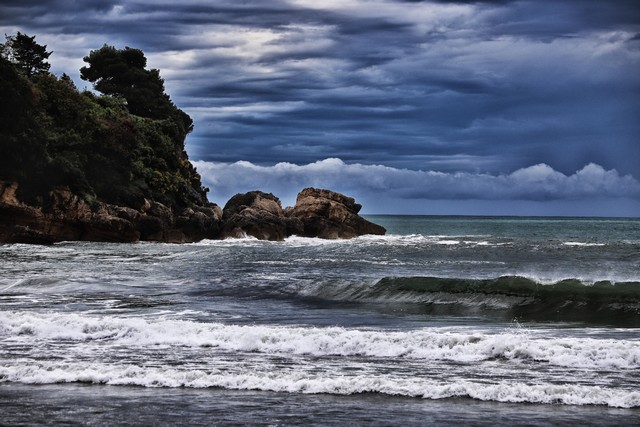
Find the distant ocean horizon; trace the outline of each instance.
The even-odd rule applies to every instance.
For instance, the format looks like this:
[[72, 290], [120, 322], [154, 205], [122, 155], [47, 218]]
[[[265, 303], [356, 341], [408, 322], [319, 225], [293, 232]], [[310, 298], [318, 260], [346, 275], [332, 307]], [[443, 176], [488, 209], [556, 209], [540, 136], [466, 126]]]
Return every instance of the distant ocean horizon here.
[[362, 215], [388, 229], [387, 236], [364, 236], [347, 241], [292, 237], [282, 242], [236, 239], [189, 244], [64, 242], [49, 246], [14, 244], [0, 246], [0, 424], [124, 424], [413, 425], [440, 424], [547, 425], [554, 424], [635, 425], [640, 415], [640, 218], [401, 215], [367, 215]]
[[441, 219], [445, 218], [458, 219], [496, 219], [551, 220], [635, 220], [640, 219], [640, 214], [636, 216], [607, 216], [587, 215], [583, 216], [577, 215], [512, 215], [505, 214], [501, 215], [458, 214], [396, 214], [374, 213], [360, 213], [361, 216], [375, 222], [376, 218], [383, 220], [388, 217], [426, 218]]

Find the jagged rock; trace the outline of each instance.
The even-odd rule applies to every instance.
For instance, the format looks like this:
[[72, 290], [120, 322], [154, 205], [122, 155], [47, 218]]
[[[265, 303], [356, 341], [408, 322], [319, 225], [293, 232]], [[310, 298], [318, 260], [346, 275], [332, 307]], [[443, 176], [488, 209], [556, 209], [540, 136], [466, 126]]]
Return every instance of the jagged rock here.
[[358, 215], [361, 207], [353, 198], [327, 190], [308, 188], [299, 193], [295, 207], [282, 209], [280, 200], [273, 195], [257, 191], [234, 195], [224, 207], [222, 221], [221, 238], [251, 236], [265, 240], [281, 240], [292, 235], [298, 235], [331, 239], [356, 237], [365, 234], [385, 234], [385, 229], [364, 219]]
[[137, 220], [136, 227], [140, 233], [140, 240], [157, 241], [162, 241], [164, 237], [165, 226], [161, 218], [144, 214]]
[[177, 218], [170, 208], [158, 202], [146, 200], [142, 208], [143, 212], [135, 222], [140, 234], [140, 240], [159, 241], [177, 243], [194, 242], [205, 238], [212, 239], [217, 238], [219, 234], [222, 211], [219, 206], [213, 204], [207, 207], [185, 208]]
[[145, 240], [182, 243], [196, 241], [206, 238], [218, 238], [222, 211], [217, 205], [213, 205], [186, 210], [187, 215], [176, 218], [171, 209], [157, 202], [146, 200], [140, 211], [130, 208], [97, 202], [91, 205], [78, 196], [63, 188], [51, 191], [41, 197], [37, 206], [28, 205], [20, 201], [17, 195], [18, 184], [11, 182], [0, 182], [0, 242], [48, 244], [65, 240], [107, 241], [112, 242], [134, 242], [140, 240]]
[[8, 182], [0, 181], [0, 204], [11, 205], [17, 205], [20, 203], [17, 199], [16, 194], [18, 186], [18, 183], [14, 182]]
[[124, 242], [134, 242], [138, 240], [140, 235], [131, 222], [115, 216], [107, 215], [94, 215], [91, 219], [85, 223], [86, 225], [81, 234], [78, 240], [93, 241]]
[[218, 205], [214, 204], [210, 204], [207, 206], [196, 206], [195, 209], [198, 212], [204, 213], [205, 215], [214, 219], [217, 221], [221, 221], [223, 216], [223, 210]]
[[158, 202], [146, 200], [145, 198], [142, 210], [142, 215], [136, 220], [136, 226], [140, 233], [140, 239], [150, 241], [168, 241], [168, 232], [174, 223], [174, 217], [170, 208]]
[[295, 206], [286, 212], [289, 217], [299, 219], [303, 225], [303, 236], [329, 239], [346, 238], [351, 238], [367, 234], [384, 235], [387, 231], [382, 227], [368, 221], [358, 215], [362, 205], [356, 203], [353, 198], [328, 190], [313, 188], [306, 188], [298, 194]]
[[292, 234], [296, 234], [301, 231], [301, 223], [294, 218], [285, 217], [280, 200], [272, 194], [259, 191], [254, 191], [243, 194], [237, 194], [230, 199], [224, 207], [222, 219], [223, 223], [221, 235], [222, 238], [252, 236], [262, 240], [282, 240]]
[[121, 218], [133, 223], [137, 221], [140, 217], [142, 213], [131, 208], [113, 205], [106, 205], [107, 212], [111, 215], [116, 217]]
[[236, 195], [229, 200], [223, 210], [215, 204], [185, 208], [178, 213], [161, 203], [145, 199], [140, 210], [97, 202], [90, 204], [80, 197], [63, 188], [54, 190], [40, 197], [37, 205], [28, 205], [19, 200], [16, 183], [0, 182], [0, 242], [40, 243], [45, 244], [65, 240], [79, 240], [121, 242], [134, 242], [140, 240], [182, 243], [208, 239], [251, 236], [265, 240], [282, 240], [292, 235], [333, 239], [338, 238], [350, 238], [365, 234], [385, 234], [385, 229], [358, 216], [361, 207], [353, 198], [327, 190], [308, 188], [299, 193], [295, 207], [283, 209], [280, 200], [272, 194], [256, 191]]
[[139, 236], [131, 222], [110, 214], [103, 204], [94, 209], [83, 200], [66, 189], [59, 189], [48, 192], [42, 199], [41, 206], [32, 206], [24, 204], [17, 198], [16, 193], [18, 187], [17, 183], [0, 183], [0, 241], [5, 242], [37, 243], [44, 244], [67, 240], [92, 240], [122, 242], [129, 242], [136, 241]]
[[144, 212], [148, 215], [159, 218], [163, 223], [166, 226], [173, 224], [174, 220], [173, 212], [170, 208], [159, 202], [151, 201], [149, 209]]
[[[220, 230], [220, 226], [222, 218], [222, 209], [215, 204], [210, 207], [204, 207], [188, 208], [183, 211], [180, 216], [176, 217], [175, 225], [183, 234], [183, 241], [196, 241], [205, 238], [213, 239], [218, 237]], [[175, 238], [171, 241], [177, 242]]]

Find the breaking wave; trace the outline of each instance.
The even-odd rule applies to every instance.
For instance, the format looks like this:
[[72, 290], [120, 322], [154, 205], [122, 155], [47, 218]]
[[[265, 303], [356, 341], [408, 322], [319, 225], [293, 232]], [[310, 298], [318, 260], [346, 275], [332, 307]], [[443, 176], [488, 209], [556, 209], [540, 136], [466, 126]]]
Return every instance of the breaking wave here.
[[[6, 350], [15, 356], [9, 364], [0, 355], [0, 382], [15, 382], [35, 384], [72, 382], [153, 387], [215, 387], [308, 393], [349, 394], [371, 392], [434, 399], [450, 397], [464, 397], [505, 402], [524, 402], [605, 405], [623, 407], [640, 407], [640, 392], [623, 388], [613, 389], [598, 385], [583, 385], [579, 383], [555, 384], [544, 376], [533, 382], [491, 379], [491, 372], [497, 365], [539, 365], [542, 370], [555, 370], [561, 375], [564, 370], [630, 371], [640, 369], [640, 341], [580, 337], [551, 337], [540, 331], [455, 332], [436, 328], [396, 331], [345, 328], [254, 325], [245, 326], [171, 319], [154, 319], [51, 313], [0, 312], [0, 337]], [[478, 369], [486, 378], [453, 381], [437, 374], [438, 363], [460, 364], [461, 369]], [[44, 359], [41, 352], [45, 347], [50, 356]], [[370, 370], [371, 363], [378, 367], [376, 373]], [[278, 363], [281, 369], [273, 370], [273, 363]]]
[[407, 331], [388, 331], [331, 327], [310, 327], [247, 325], [232, 325], [220, 323], [205, 323], [189, 320], [149, 320], [140, 318], [96, 317], [73, 314], [28, 314], [13, 312], [0, 312], [0, 337], [7, 343], [14, 339], [23, 342], [72, 342], [127, 347], [177, 346], [211, 348], [233, 351], [321, 356], [346, 356], [387, 357], [426, 360], [444, 360], [464, 363], [498, 359], [511, 360], [533, 360], [560, 366], [631, 369], [640, 368], [640, 342], [586, 338], [556, 338], [538, 337], [532, 333], [509, 330], [498, 333], [461, 333], [429, 328]]
[[0, 367], [0, 381], [16, 381], [33, 384], [67, 383], [74, 382], [96, 384], [159, 387], [222, 388], [240, 390], [254, 390], [311, 394], [330, 394], [345, 395], [365, 393], [373, 393], [429, 399], [465, 397], [484, 401], [579, 405], [604, 405], [612, 407], [633, 408], [640, 406], [640, 392], [631, 390], [609, 390], [605, 388], [572, 384], [521, 384], [504, 381], [490, 384], [465, 380], [451, 383], [430, 380], [406, 378], [384, 378], [360, 375], [350, 377], [314, 375], [291, 373], [275, 375], [264, 373], [226, 373], [217, 371], [183, 370], [172, 368], [159, 368], [130, 365], [116, 367], [105, 365], [80, 363], [75, 366], [46, 364], [15, 367]]

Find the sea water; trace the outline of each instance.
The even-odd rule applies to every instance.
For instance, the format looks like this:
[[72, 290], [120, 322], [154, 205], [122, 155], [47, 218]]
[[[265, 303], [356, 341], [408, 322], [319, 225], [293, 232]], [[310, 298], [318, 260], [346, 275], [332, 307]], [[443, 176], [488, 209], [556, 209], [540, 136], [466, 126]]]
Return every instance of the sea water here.
[[557, 424], [634, 425], [640, 418], [640, 219], [505, 218], [369, 216], [389, 230], [387, 236], [365, 236], [350, 240], [324, 240], [293, 237], [281, 242], [235, 239], [179, 245], [152, 243], [124, 244], [65, 242], [49, 246], [0, 244], [0, 424], [192, 424], [338, 425], [513, 424], [542, 425]]

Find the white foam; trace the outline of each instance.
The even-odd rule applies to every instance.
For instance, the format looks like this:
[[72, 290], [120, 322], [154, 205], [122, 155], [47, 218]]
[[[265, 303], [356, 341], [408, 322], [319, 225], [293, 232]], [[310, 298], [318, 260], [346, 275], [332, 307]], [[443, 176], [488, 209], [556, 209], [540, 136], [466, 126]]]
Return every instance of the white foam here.
[[[72, 313], [34, 313], [2, 311], [0, 315], [0, 341], [5, 349], [11, 349], [11, 358], [6, 359], [0, 353], [0, 381], [34, 383], [81, 382], [152, 387], [217, 387], [309, 393], [347, 394], [369, 392], [434, 399], [461, 396], [493, 401], [605, 405], [623, 407], [640, 407], [640, 393], [626, 386], [605, 387], [598, 381], [589, 384], [568, 375], [566, 384], [560, 383], [564, 371], [578, 372], [615, 371], [615, 376], [622, 378], [632, 375], [640, 368], [640, 344], [639, 340], [609, 339], [593, 337], [553, 337], [553, 332], [514, 329], [485, 332], [461, 328], [426, 328], [398, 331], [347, 328], [256, 325], [235, 325], [178, 320], [170, 312], [163, 318], [100, 316]], [[443, 369], [470, 370], [477, 374], [463, 376], [466, 380], [454, 379]], [[529, 376], [521, 379], [519, 372], [526, 365]], [[504, 379], [504, 372], [513, 372], [514, 378]], [[531, 367], [534, 363], [542, 368], [539, 373]]]
[[480, 237], [485, 238], [489, 236], [482, 235], [478, 236], [473, 235], [465, 236], [428, 235], [416, 234], [402, 235], [388, 234], [386, 235], [365, 235], [350, 239], [329, 239], [302, 237], [295, 235], [289, 237], [282, 241], [270, 241], [258, 240], [250, 236], [242, 238], [230, 238], [223, 240], [204, 240], [191, 244], [198, 246], [213, 246], [224, 247], [241, 245], [242, 247], [253, 246], [282, 245], [292, 247], [359, 246], [399, 246], [403, 247], [412, 246], [445, 245], [457, 245], [462, 243], [480, 246], [502, 246], [508, 244], [504, 242], [492, 242], [488, 240], [477, 241], [473, 240], [459, 240]]
[[568, 246], [572, 246], [581, 247], [579, 246], [586, 247], [590, 247], [605, 246], [605, 244], [603, 243], [592, 243], [584, 242], [566, 241], [568, 242], [563, 242], [563, 245]]
[[615, 407], [631, 408], [640, 406], [640, 392], [634, 390], [608, 389], [597, 386], [570, 384], [528, 384], [499, 381], [490, 384], [466, 380], [452, 382], [396, 375], [380, 376], [357, 373], [349, 376], [332, 375], [330, 371], [301, 372], [293, 370], [274, 372], [235, 372], [222, 369], [179, 369], [172, 367], [103, 364], [86, 362], [42, 362], [38, 364], [23, 364], [15, 366], [0, 366], [0, 380], [32, 384], [40, 384], [74, 382], [115, 385], [131, 385], [147, 387], [186, 387], [197, 388], [220, 387], [229, 389], [252, 390], [313, 394], [326, 393], [343, 395], [372, 392], [392, 395], [438, 399], [454, 397], [468, 397], [487, 401], [582, 405], [605, 405]]
[[460, 241], [456, 240], [441, 240], [437, 242], [437, 243], [441, 245], [456, 245], [460, 244]]
[[7, 311], [0, 313], [0, 338], [6, 343], [16, 342], [25, 345], [39, 345], [45, 342], [73, 342], [90, 353], [95, 349], [91, 344], [99, 343], [101, 347], [150, 348], [157, 345], [216, 348], [226, 351], [239, 351], [269, 354], [291, 354], [298, 355], [391, 358], [404, 358], [412, 360], [440, 360], [466, 363], [501, 359], [515, 361], [535, 361], [563, 367], [609, 369], [640, 369], [640, 341], [588, 338], [553, 338], [515, 331], [506, 331], [495, 333], [444, 332], [436, 327], [405, 331], [392, 331], [359, 329], [253, 325], [233, 325], [169, 319], [154, 320], [108, 316], [92, 316], [64, 313], [33, 314]]

